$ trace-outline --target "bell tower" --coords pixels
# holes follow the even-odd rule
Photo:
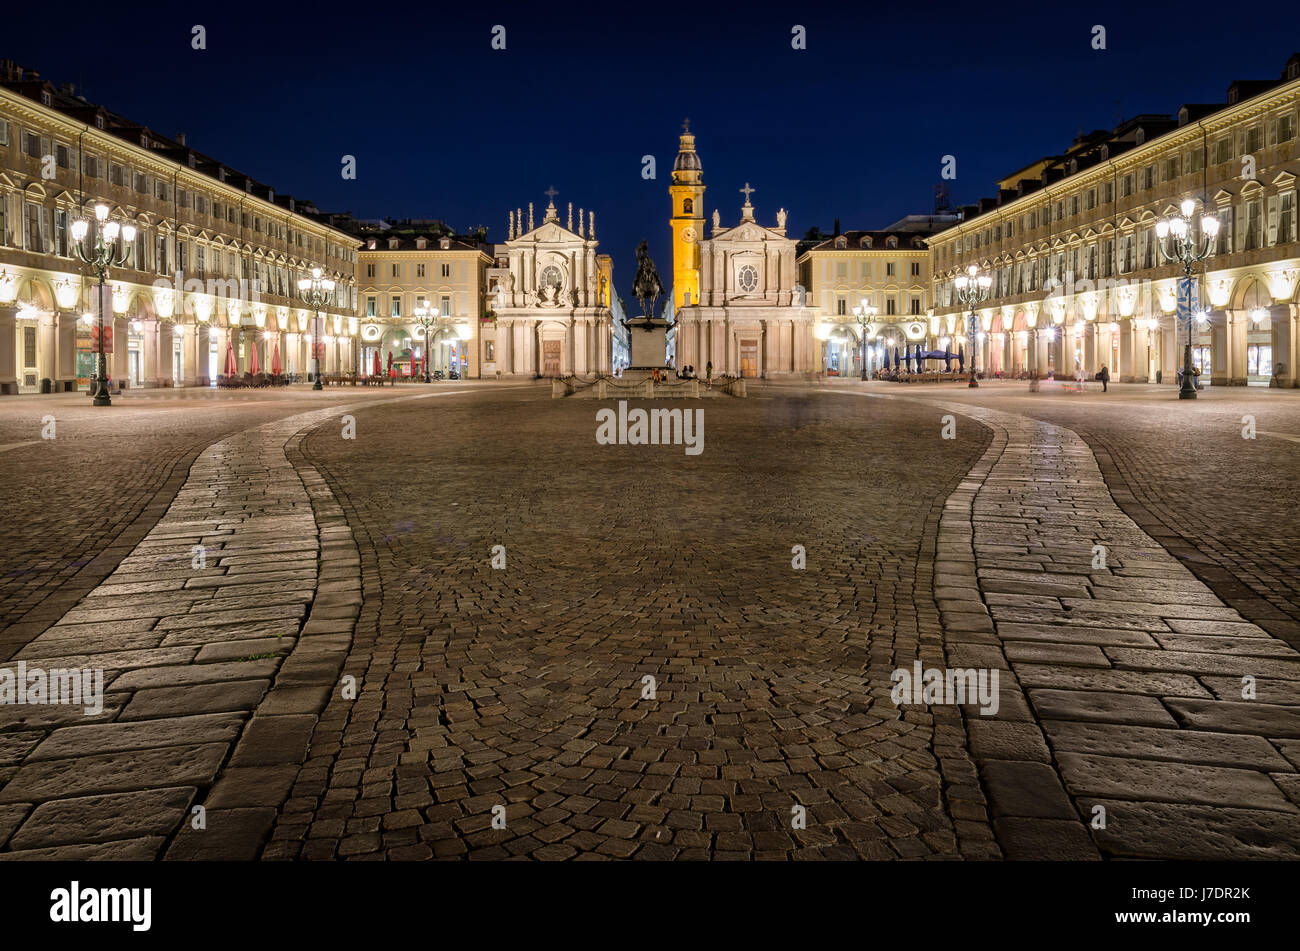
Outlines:
[[[695,136],[689,130],[689,118],[683,124],[678,153],[675,161],[669,190],[672,202],[670,225],[673,235],[673,299],[675,311],[685,306],[688,294],[690,306],[698,304],[700,293],[700,260],[699,241],[703,239],[704,217],[702,200],[705,187],[702,181],[702,168],[694,143]]]

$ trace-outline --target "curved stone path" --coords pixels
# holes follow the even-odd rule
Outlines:
[[[1000,668],[1002,692],[999,715],[983,718],[967,708],[967,726],[999,840],[1008,857],[1049,859],[1108,857],[1217,859],[1300,858],[1300,654],[1229,608],[1116,505],[1087,444],[1068,428],[969,404],[927,399],[938,411],[963,415],[993,429],[994,441],[946,505],[940,528],[936,583],[952,665]]]
[[[338,675],[361,601],[356,546],[324,482],[309,469],[296,470],[284,452],[307,431],[370,404],[452,395],[462,390],[443,391],[331,406],[252,427],[213,444],[201,453],[165,514],[104,582],[18,653],[7,667],[103,669],[103,712],[88,717],[77,706],[0,706],[0,765],[0,792],[0,858],[156,858],[177,829],[167,857],[254,858],[304,757],[315,719]],[[195,829],[194,806],[204,806],[204,830]]]

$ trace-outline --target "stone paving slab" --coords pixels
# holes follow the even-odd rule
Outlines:
[[[103,713],[92,718],[66,707],[0,707],[0,748],[16,768],[0,775],[0,803],[24,805],[18,827],[0,829],[0,857],[157,857],[184,821],[190,801],[202,802],[227,762],[283,757],[285,733],[267,727],[296,721],[296,717],[259,714],[285,671],[291,692],[278,708],[303,709],[302,682],[318,684],[325,671],[293,656],[315,602],[318,574],[347,561],[336,554],[339,525],[318,523],[319,477],[301,475],[287,459],[284,446],[296,435],[353,409],[353,405],[334,405],[259,425],[218,441],[198,454],[166,511],[105,579],[17,652],[28,667],[102,669],[107,690]],[[322,613],[336,616],[352,597],[354,617],[360,593],[339,585],[322,598]],[[265,807],[268,788],[228,786],[222,804],[245,820],[251,813],[229,808],[232,793],[242,788],[256,804]],[[97,848],[100,839],[122,839],[120,850]],[[324,697],[317,691],[309,718],[313,723]],[[271,742],[266,750],[254,748],[263,736]],[[296,727],[288,736],[305,737],[308,732]],[[19,814],[5,805],[9,823]],[[199,560],[193,546],[205,547]]]
[[[1225,604],[1117,506],[1088,445],[1068,428],[968,403],[932,402],[937,412],[956,412],[994,428],[994,442],[947,504],[941,526],[938,574],[975,580],[980,597],[957,598],[943,613],[949,637],[970,627],[970,617],[986,617],[1002,648],[1001,673],[1027,697],[1040,737],[1030,732],[1001,738],[971,726],[986,787],[996,812],[1042,819],[1043,802],[1025,794],[1025,772],[1005,772],[1008,764],[1053,772],[1068,794],[1074,821],[1056,829],[999,827],[1000,841],[1011,857],[1049,857],[1056,846],[1077,854],[1083,832],[1103,856],[1150,858],[1300,858],[1296,757],[1286,757],[1286,739],[1300,737],[1300,707],[1285,701],[1300,698],[1300,654]],[[1268,685],[1269,697],[1242,698],[1243,677]],[[1104,828],[1095,824],[1094,805],[1108,806]],[[1050,767],[1043,764],[1040,740],[1053,752]],[[1054,787],[1041,795],[1059,804]],[[1288,830],[1265,843],[1285,822]],[[993,722],[1018,715],[1001,711]]]

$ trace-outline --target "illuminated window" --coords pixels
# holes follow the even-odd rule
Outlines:
[[[751,265],[745,265],[738,270],[737,279],[737,284],[740,289],[746,293],[751,292],[756,289],[758,281],[758,276],[756,268]]]

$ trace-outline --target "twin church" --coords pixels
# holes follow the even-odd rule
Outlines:
[[[774,226],[759,223],[750,199],[754,191],[746,182],[738,222],[724,226],[721,212],[715,207],[706,226],[703,169],[689,126],[682,132],[671,180],[672,280],[670,345],[664,359],[678,367],[692,365],[701,376],[710,362],[715,375],[769,377],[817,370],[820,358],[814,333],[815,315],[797,284],[796,241],[786,235],[786,210],[777,210]],[[575,228],[571,206],[563,222],[553,194],[537,225],[530,205],[526,226],[522,208],[510,213],[509,240],[497,248],[497,267],[489,271],[496,317],[495,364],[504,373],[539,373],[543,376],[609,374],[614,367],[616,328],[610,257],[597,253],[594,215],[584,222],[581,208]]]

